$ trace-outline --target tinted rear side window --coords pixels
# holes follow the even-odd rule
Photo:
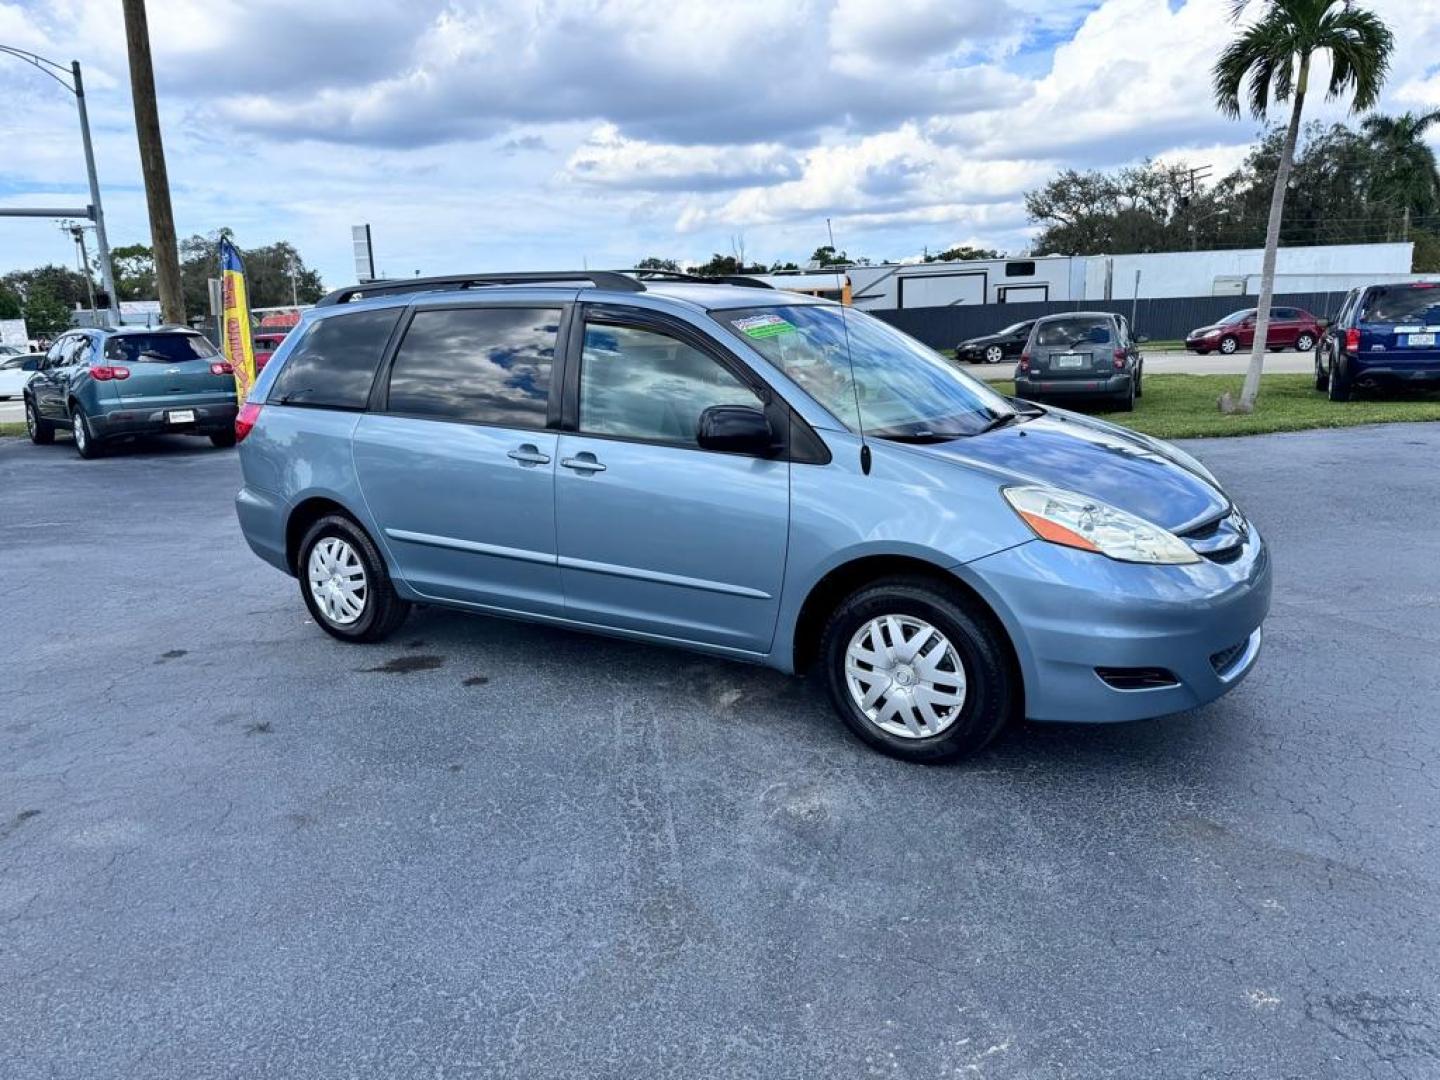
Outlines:
[[[110,337],[105,345],[105,356],[107,360],[129,363],[178,363],[217,356],[218,352],[206,338],[197,334],[168,333],[164,334],[123,334]]]
[[[559,308],[475,308],[417,311],[398,350],[390,378],[388,412],[520,428],[542,428],[546,425],[548,396],[561,312]]]
[[[1042,346],[1075,346],[1087,344],[1105,345],[1111,342],[1112,335],[1109,320],[1098,318],[1074,317],[1038,323],[1036,344]]]
[[[389,337],[403,310],[396,307],[329,316],[314,323],[294,350],[276,379],[267,399],[277,403],[360,410],[366,406],[375,371]]]

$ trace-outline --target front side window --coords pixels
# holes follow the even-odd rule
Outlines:
[[[806,391],[816,402],[853,430],[880,438],[922,441],[980,433],[1016,412],[1005,399],[913,338],[864,313],[836,305],[792,305],[721,311],[713,314],[728,329]]]
[[[365,408],[376,369],[389,337],[403,310],[400,306],[327,316],[312,323],[304,338],[289,356],[267,396],[267,400],[278,403],[357,410]]]
[[[178,363],[217,356],[218,352],[208,340],[199,334],[124,334],[110,337],[106,343],[104,355],[107,361],[127,364],[148,363]]]
[[[389,384],[388,412],[517,428],[543,428],[546,424],[549,389],[561,314],[560,308],[468,308],[417,310],[397,353]]]
[[[592,322],[586,326],[581,364],[579,426],[580,432],[694,446],[701,414],[707,407],[734,404],[762,408],[758,395],[712,357],[674,337],[654,329]]]

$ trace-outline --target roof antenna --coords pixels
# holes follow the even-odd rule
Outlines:
[[[846,346],[847,359],[849,364],[853,391],[855,402],[858,433],[861,441],[860,460],[862,472],[866,476],[870,475],[872,460],[871,451],[866,440],[858,381],[855,371],[854,359],[848,331],[848,309],[841,305],[842,325]]]

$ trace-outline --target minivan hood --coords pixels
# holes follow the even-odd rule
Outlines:
[[[1046,409],[1046,414],[980,435],[927,445],[906,444],[904,448],[993,473],[1002,484],[1032,483],[1049,485],[1094,498],[1173,531],[1183,531],[1229,512],[1230,500],[1216,485],[1170,456],[1164,443],[1105,422],[1061,410]]]

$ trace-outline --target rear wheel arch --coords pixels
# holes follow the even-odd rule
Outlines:
[[[795,673],[804,674],[818,659],[821,640],[830,616],[845,598],[878,581],[901,578],[930,584],[961,596],[975,613],[987,621],[1004,650],[1022,696],[1024,684],[1023,670],[1010,632],[1005,622],[985,598],[960,576],[935,563],[913,556],[891,555],[870,555],[851,560],[832,569],[813,585],[801,606],[794,628],[792,664]]]
[[[357,516],[342,504],[328,497],[314,496],[301,501],[290,512],[286,522],[285,543],[286,563],[293,573],[297,573],[297,562],[300,546],[311,526],[325,516],[336,515],[347,518],[375,542],[375,538]]]

